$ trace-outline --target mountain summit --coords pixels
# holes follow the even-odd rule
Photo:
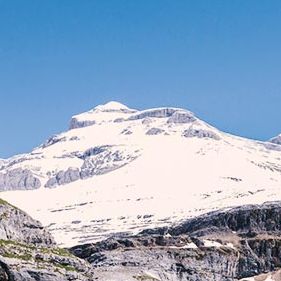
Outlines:
[[[95,107],[95,110],[106,111],[129,111],[129,108],[125,105],[121,103],[115,101],[111,101],[103,105],[99,105]]]
[[[116,232],[124,232],[135,233],[142,229],[172,224],[181,220],[224,207],[238,206],[247,203],[262,203],[280,198],[281,170],[281,146],[273,143],[255,141],[227,134],[201,120],[191,112],[182,108],[165,107],[142,110],[131,109],[117,102],[110,102],[72,117],[69,130],[53,136],[27,154],[18,155],[0,162],[0,182],[1,196],[27,212],[47,226],[58,242],[64,245],[72,245],[95,241],[107,237]]]

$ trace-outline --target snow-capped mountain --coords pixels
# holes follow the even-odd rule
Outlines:
[[[139,111],[116,102],[110,102],[71,118],[69,130],[50,138],[30,153],[13,157],[0,162],[0,181],[1,197],[24,210],[43,223],[53,234],[58,242],[67,246],[98,240],[117,232],[136,232],[145,228],[166,225],[212,210],[251,203],[259,203],[280,199],[281,193],[281,146],[274,142],[261,142],[238,137],[222,132],[201,120],[189,111],[178,108],[158,108]]]

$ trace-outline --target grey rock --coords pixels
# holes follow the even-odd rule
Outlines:
[[[82,180],[97,175],[105,174],[122,167],[126,165],[137,158],[139,152],[135,150],[135,154],[131,155],[126,152],[124,152],[116,147],[108,145],[104,145],[102,146],[98,146],[87,149],[84,153],[77,153],[73,155],[85,161],[79,170],[79,168],[70,168],[65,171],[60,171],[50,178],[44,186],[50,189],[59,185],[63,185],[82,179]]]
[[[70,183],[76,181],[80,179],[80,172],[78,168],[69,168],[65,171],[59,171],[55,176],[50,178],[45,185],[45,187],[49,187],[48,188],[57,186],[58,185],[62,185]]]
[[[270,139],[269,142],[273,143],[274,144],[281,145],[281,135],[279,135],[275,137]]]
[[[80,171],[80,175],[81,179],[85,179],[93,176],[108,173],[112,171],[120,168],[136,159],[140,153],[136,150],[133,154],[122,150],[122,145],[121,148],[112,146],[101,146],[99,147],[95,147],[88,150],[83,154],[83,159],[85,159]]]
[[[17,168],[16,169],[10,170],[5,173],[0,173],[0,189],[1,191],[8,190],[20,190],[35,189],[40,188],[41,184],[40,180],[36,177],[35,177],[31,171],[27,169]]]
[[[69,139],[71,141],[76,141],[81,139],[77,136],[74,136]]]
[[[114,123],[120,123],[126,120],[123,118],[116,118],[114,121]]]
[[[229,232],[234,231],[239,234],[244,235],[258,233],[277,234],[281,234],[281,202],[271,202],[260,205],[248,205],[227,210],[222,210],[209,213],[187,221],[180,225],[170,230],[169,230],[172,234],[177,235],[185,233],[188,233],[192,235],[201,236],[215,232]]]
[[[92,121],[90,120],[84,120],[80,121],[76,118],[74,116],[71,120],[69,128],[71,130],[73,129],[85,127],[94,125],[95,124],[97,123],[93,120]]]
[[[124,129],[121,133],[121,134],[126,135],[131,135],[133,133],[130,129],[126,128],[128,129]]]
[[[41,223],[33,219],[24,212],[9,204],[3,200],[0,199],[0,239],[5,240],[11,240],[23,243],[31,243],[35,245],[47,246],[55,244],[55,243],[51,235],[42,227]]]
[[[161,109],[156,109],[146,110],[139,113],[135,115],[130,116],[128,119],[129,120],[136,120],[143,119],[147,117],[158,118],[163,118],[170,117],[179,109],[169,108],[159,108]]]
[[[151,118],[147,117],[143,119],[142,122],[143,125],[148,125],[152,123],[153,121]]]
[[[55,243],[52,237],[47,230],[43,228],[41,224],[22,211],[0,199],[0,281],[75,281],[92,281],[94,277],[92,270],[88,263],[72,255],[68,250],[58,248]]]
[[[71,255],[68,251],[54,247],[45,248],[43,247],[35,247],[31,244],[19,244],[11,240],[1,241],[0,256],[0,276],[3,277],[1,281],[48,281],[91,281],[95,278],[92,269],[87,262],[84,261]]]
[[[168,238],[160,236],[147,236],[110,239],[93,245],[81,245],[70,249],[74,254],[86,260],[92,264],[98,280],[124,280],[128,281],[139,280],[155,280],[178,281],[182,280],[203,281],[235,280],[237,253],[235,250],[225,248],[224,252],[202,247],[195,249],[185,249],[181,247],[193,241],[188,236],[174,237]]]
[[[281,151],[281,145],[279,144],[274,143],[270,142],[266,142],[264,143],[260,142],[261,145],[265,147],[265,148],[270,150]]]
[[[207,130],[199,129],[189,128],[183,132],[183,136],[188,138],[192,137],[203,138],[210,138],[216,140],[220,140],[220,136],[212,131],[211,130]]]
[[[146,135],[156,135],[166,132],[162,129],[158,128],[150,128],[146,133]]]
[[[42,148],[45,148],[55,144],[59,142],[61,142],[66,141],[66,137],[61,137],[57,135],[50,137],[42,146]]]
[[[275,271],[281,267],[280,255],[281,251],[281,202],[274,202],[261,205],[252,205],[212,212],[184,222],[178,226],[161,228],[144,231],[134,236],[116,236],[94,244],[79,245],[70,249],[73,254],[90,262],[95,270],[97,280],[101,281],[110,280],[124,280],[128,281],[139,280],[154,280],[177,281],[187,280],[196,281],[234,281],[264,273]],[[206,240],[216,241],[221,246],[209,246],[204,244]],[[192,243],[197,246],[188,247]],[[266,280],[261,278],[256,280]]]
[[[195,121],[196,121],[196,119],[192,113],[188,111],[177,111],[172,114],[172,115],[167,121],[167,123],[183,124],[184,123],[191,123]]]
[[[97,175],[101,175],[115,170],[127,164],[136,158],[132,157],[131,159],[126,160],[126,159],[122,153],[118,151],[112,152],[114,151],[106,151],[103,153],[99,154],[95,157],[86,159],[85,160],[81,168],[81,172],[80,174],[82,179],[84,179]]]
[[[104,146],[98,146],[87,149],[80,157],[80,158],[84,160],[88,158],[89,157],[97,155],[109,149],[112,146],[106,145],[102,145]]]

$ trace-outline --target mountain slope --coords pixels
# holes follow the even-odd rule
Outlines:
[[[88,263],[79,259],[73,255],[67,250],[58,248],[49,232],[44,229],[41,224],[30,217],[22,211],[0,199],[0,281],[75,281],[89,281],[94,279],[92,270]]]
[[[50,138],[30,153],[13,157],[2,162],[0,170],[0,189],[11,191],[1,192],[1,196],[26,211],[47,226],[58,242],[67,246],[94,241],[105,238],[116,232],[136,232],[145,228],[170,224],[216,209],[250,203],[260,203],[280,198],[281,170],[281,146],[270,142],[259,142],[230,135],[222,132],[201,120],[187,110],[176,108],[160,108],[136,111],[114,101],[73,117],[71,121],[69,130]]]

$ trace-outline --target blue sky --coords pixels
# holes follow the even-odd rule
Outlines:
[[[16,0],[10,1],[0,0],[0,96],[1,100],[0,121],[0,157],[7,157],[17,153],[26,152],[43,141],[49,136],[66,129],[71,116],[111,100],[117,100],[131,107],[143,108],[167,105],[183,107],[195,112],[199,117],[221,129],[236,134],[256,139],[267,139],[281,132],[280,114],[281,94],[281,0],[245,0],[144,0],[140,1],[124,0],[50,0],[46,1],[30,0]]]

